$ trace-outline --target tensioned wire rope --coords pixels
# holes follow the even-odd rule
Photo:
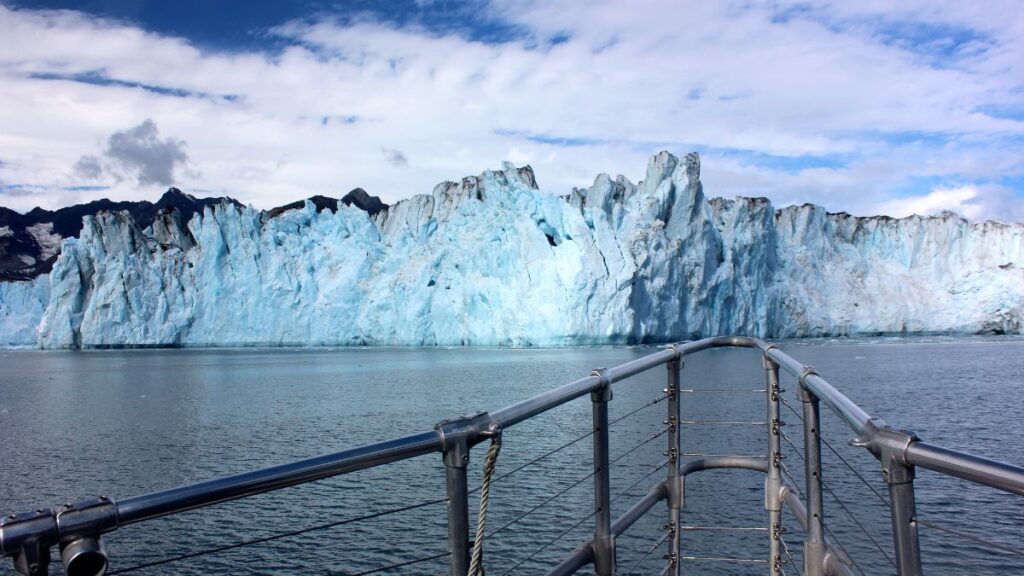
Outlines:
[[[223,552],[253,545],[264,543],[348,524],[421,508],[432,505],[447,502],[448,498],[441,498],[401,507],[313,526],[222,546],[212,548],[138,564],[127,568],[113,570],[107,573],[111,576],[133,572],[138,570]],[[421,559],[418,561],[425,561],[428,559]]]
[[[443,502],[447,502],[447,498],[442,498],[345,519],[280,533],[189,553],[177,555],[109,571],[107,575],[114,576],[181,561],[225,552],[249,546],[271,542],[282,539],[393,514],[408,511]],[[492,482],[504,479],[529,466],[592,435],[592,430],[500,476],[493,478]],[[450,554],[446,553],[430,556],[386,566],[357,574],[370,574],[375,572],[433,560]],[[609,425],[622,421],[666,399],[668,395],[663,395],[609,422]],[[473,489],[470,494],[481,490],[483,486]],[[651,440],[646,440],[642,445]]]
[[[584,522],[594,516],[598,512],[595,510],[566,530],[544,544],[518,563],[502,574],[508,574],[546,549],[580,526]],[[662,436],[672,428],[667,426],[644,440],[623,452],[614,458],[610,459],[608,465],[610,466],[621,460],[643,446]],[[593,471],[578,479],[571,485],[554,496],[549,498],[526,513],[513,520],[509,525],[519,521],[527,515],[539,509],[546,504],[593,476],[595,472]],[[635,486],[638,481],[621,493],[610,499],[610,503],[621,497]],[[652,471],[648,471],[648,476],[665,465],[661,464]],[[498,529],[495,533],[509,527],[507,525]]]
[[[819,477],[821,484],[845,513],[862,533],[867,537],[882,556],[886,558],[892,566],[896,567],[895,561],[891,557],[865,527],[861,521],[853,513],[846,504],[823,478]],[[823,529],[831,536],[861,574],[865,573],[856,561],[848,552],[842,541],[837,537],[828,525],[822,523]],[[831,451],[852,470],[852,466],[832,447],[818,429],[815,433],[820,441],[828,446]],[[806,461],[806,457],[785,432],[781,433],[783,438],[802,460]],[[780,397],[780,401],[803,423],[803,418],[785,399]],[[857,478],[873,491],[873,487],[857,473]]]
[[[1024,550],[1019,549],[999,542],[994,541],[960,530],[919,518],[915,520],[920,524],[936,530],[959,536],[1004,552],[1024,557]],[[889,509],[889,501],[856,470],[824,437],[819,434],[819,438],[838,459],[858,478],[860,482],[868,488],[882,505]],[[781,399],[784,405],[802,421],[802,417],[785,399]],[[789,445],[793,446],[791,440]]]
[[[518,562],[503,574],[508,574],[514,571],[520,566],[563,538],[595,515],[597,511],[595,510],[541,546],[529,555]],[[537,505],[491,533],[492,535],[504,530],[550,502],[593,476],[593,471],[574,481],[571,485]],[[615,457],[609,460],[609,467],[642,447],[667,433],[673,427],[667,426]],[[665,394],[609,422],[609,427],[637,413],[666,399],[669,395]],[[591,431],[523,465],[499,478],[506,477],[565,447],[592,435]],[[622,492],[610,499],[610,504],[624,495],[641,481],[666,465],[669,461],[656,466]]]

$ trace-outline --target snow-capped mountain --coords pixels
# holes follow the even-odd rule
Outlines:
[[[415,196],[388,207],[359,189],[339,201],[323,198],[265,213],[226,202],[205,207],[187,222],[173,206],[159,211],[147,227],[126,211],[85,216],[79,238],[67,238],[51,272],[29,281],[0,283],[0,344],[36,344],[45,348],[144,345],[552,345],[665,341],[717,334],[744,334],[771,337],[905,333],[1020,333],[1024,311],[1024,224],[972,223],[948,212],[935,217],[860,218],[810,205],[776,209],[764,198],[706,199],[696,153],[681,160],[664,151],[651,159],[642,183],[600,174],[591,187],[562,197],[539,191],[531,169],[512,166],[436,186],[432,194]]]

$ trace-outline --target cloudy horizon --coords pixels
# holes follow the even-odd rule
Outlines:
[[[390,203],[431,189],[439,182],[498,168],[504,160],[533,166],[542,190],[560,195],[590,184],[599,172],[640,180],[649,157],[663,149],[678,155],[699,151],[708,196],[768,196],[777,207],[810,202],[857,215],[931,213],[950,209],[970,218],[1024,221],[1024,13],[1015,3],[875,2],[808,2],[700,3],[513,0],[350,2],[341,7],[316,2],[184,3],[173,13],[153,2],[84,1],[77,10],[61,9],[71,1],[0,2],[0,205],[25,212],[35,206],[52,208],[100,198],[154,200],[171,184],[197,196],[229,196],[264,209],[318,194],[337,197],[358,186]]]

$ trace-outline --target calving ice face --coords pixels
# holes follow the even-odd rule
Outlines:
[[[651,158],[641,183],[599,175],[591,187],[560,196],[540,190],[531,169],[512,166],[436,186],[431,195],[417,195],[387,207],[364,194],[264,212],[223,199],[197,204],[184,219],[177,205],[166,206],[144,223],[127,211],[108,211],[86,216],[79,238],[67,238],[51,272],[29,281],[0,283],[0,343],[48,348],[171,345],[557,345],[648,342],[737,333],[774,337],[908,333],[1020,333],[1024,306],[1024,225],[972,222],[948,213],[932,217],[855,217],[808,204],[777,209],[765,198],[705,198],[697,154],[680,159],[664,151]]]

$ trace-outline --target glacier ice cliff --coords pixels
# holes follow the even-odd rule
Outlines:
[[[532,170],[505,163],[505,169],[438,185],[431,194],[415,196],[371,214],[346,202],[319,212],[312,202],[275,215],[226,203],[206,207],[186,223],[174,207],[163,208],[144,230],[127,211],[86,216],[79,238],[67,238],[51,273],[32,282],[0,283],[0,345],[30,344],[46,348],[163,345],[545,345],[654,342],[722,334],[780,337],[901,333],[1020,333],[1024,314],[1024,224],[972,223],[948,212],[935,217],[855,217],[808,204],[776,210],[766,198],[706,199],[696,153],[681,159],[664,152],[653,157],[640,184],[601,174],[590,187],[562,197],[539,191]]]

